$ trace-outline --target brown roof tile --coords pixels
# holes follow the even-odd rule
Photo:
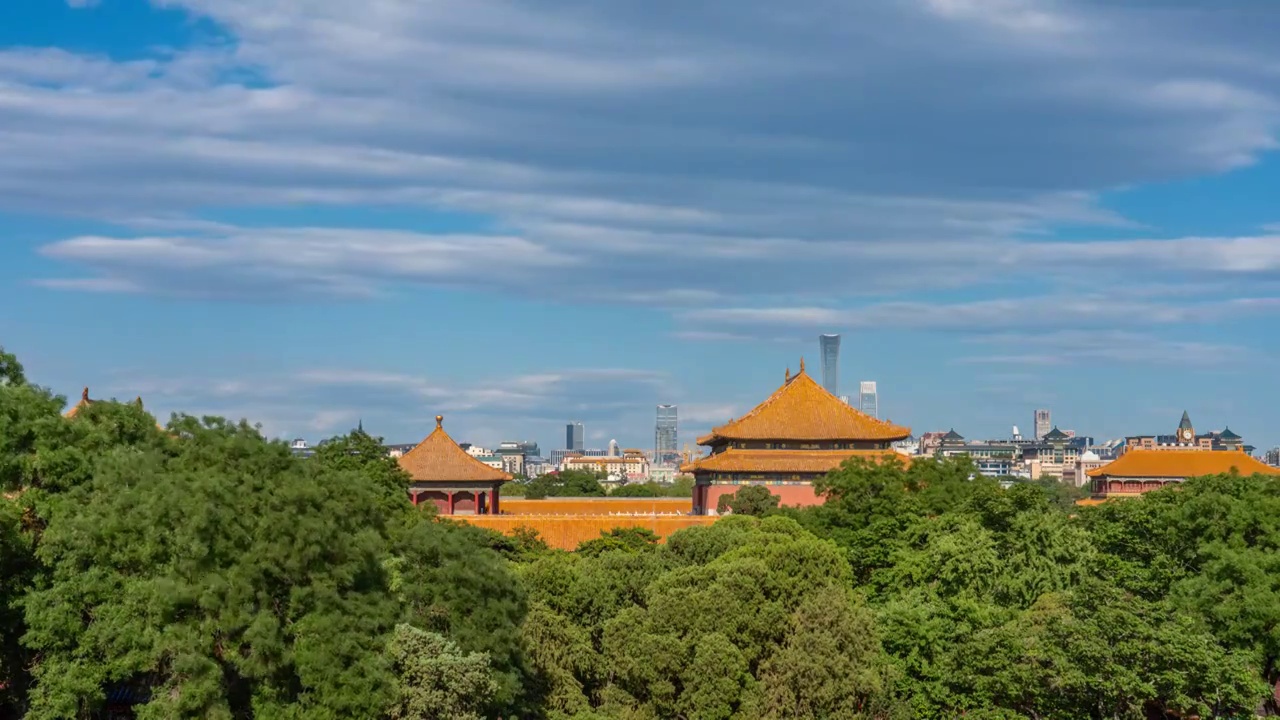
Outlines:
[[[398,463],[411,476],[412,482],[502,481],[512,480],[512,475],[484,464],[464,451],[442,428],[443,416],[436,416],[437,426],[423,441],[399,458]]]
[[[910,429],[879,420],[857,410],[830,393],[805,372],[802,365],[801,371],[789,379],[768,398],[744,416],[713,429],[710,434],[698,439],[700,445],[714,444],[718,440],[794,440],[891,441],[903,439],[910,435]]]
[[[1113,462],[1088,472],[1089,477],[1162,477],[1185,478],[1219,474],[1235,471],[1245,475],[1261,474],[1280,475],[1280,469],[1269,466],[1241,451],[1131,449]]]
[[[765,473],[825,473],[839,468],[845,460],[856,457],[879,461],[894,456],[905,466],[910,464],[910,458],[889,450],[778,450],[730,448],[721,452],[682,466],[681,472],[748,472],[753,471]]]

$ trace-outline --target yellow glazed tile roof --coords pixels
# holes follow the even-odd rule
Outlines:
[[[89,398],[89,388],[85,387],[82,392],[79,402],[65,412],[64,416],[68,418],[75,418],[85,407],[98,401]]]
[[[1183,450],[1155,450],[1131,449],[1113,462],[1088,472],[1089,477],[1153,477],[1195,477],[1225,473],[1236,471],[1244,475],[1260,474],[1280,475],[1280,469],[1270,467],[1241,451]]]
[[[742,417],[715,428],[710,434],[697,440],[700,445],[714,444],[718,440],[738,440],[885,441],[901,440],[910,435],[910,429],[877,419],[857,410],[830,393],[806,373],[802,361],[800,373],[791,377],[768,398]]]
[[[398,459],[399,465],[410,475],[413,482],[497,481],[505,481],[513,479],[510,474],[486,465],[464,451],[442,428],[443,416],[436,416],[436,429],[416,446]]]
[[[748,472],[752,471],[766,473],[826,473],[839,468],[844,461],[854,456],[875,460],[882,460],[889,457],[895,457],[905,466],[910,464],[910,459],[895,452],[886,450],[775,450],[730,448],[681,467],[681,472]]]

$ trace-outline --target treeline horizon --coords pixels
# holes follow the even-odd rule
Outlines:
[[[0,352],[0,717],[89,719],[128,703],[139,718],[660,720],[1050,718],[1245,718],[1274,713],[1280,654],[1280,483],[1270,477],[1227,475],[1199,478],[1134,499],[1077,509],[1063,488],[1027,482],[1003,489],[962,460],[846,464],[817,483],[830,501],[813,508],[782,508],[748,487],[725,502],[731,516],[672,534],[665,543],[644,529],[613,530],[571,552],[551,549],[530,529],[507,536],[452,521],[408,502],[407,478],[376,438],[356,430],[302,459],[245,422],[175,415],[163,429],[136,403],[96,402],[67,419],[62,398],[27,381],[20,362]]]

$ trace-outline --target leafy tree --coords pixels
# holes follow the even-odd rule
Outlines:
[[[362,429],[356,429],[346,435],[333,438],[318,447],[311,460],[335,471],[349,471],[358,472],[368,479],[383,495],[383,503],[390,517],[402,514],[412,508],[408,498],[409,476],[400,466],[397,460],[387,455],[382,443],[383,438],[371,436]]]
[[[491,715],[513,711],[527,701],[523,691],[526,673],[519,628],[527,609],[526,594],[518,584],[510,566],[489,544],[493,532],[447,520],[421,516],[392,542],[392,557],[387,566],[391,573],[390,586],[401,607],[400,621],[444,636],[466,652],[485,652],[497,683],[492,706],[485,710]]]
[[[0,384],[0,491],[8,492],[40,485],[43,477],[55,477],[64,472],[64,466],[80,467],[84,462],[83,454],[71,446],[73,431],[61,414],[63,401],[46,390],[30,385],[14,385]]]
[[[671,538],[678,556],[689,550],[706,563],[679,567],[663,573],[647,586],[640,602],[624,608],[604,624],[601,649],[607,671],[617,693],[632,710],[659,717],[704,717],[757,716],[760,699],[758,688],[761,665],[784,643],[793,615],[806,599],[828,588],[847,587],[852,578],[841,552],[831,543],[818,540],[789,519],[730,516],[712,526],[686,529]],[[722,542],[716,535],[732,536],[737,543]],[[717,554],[699,548],[728,548]],[[688,534],[696,539],[676,541],[677,536]],[[712,536],[707,543],[697,539],[699,535]],[[622,555],[609,552],[600,559]]]
[[[778,508],[780,499],[769,491],[767,487],[755,485],[748,485],[742,487],[734,493],[722,496],[719,500],[716,511],[723,513],[727,510],[737,515],[758,516],[763,516]]]
[[[265,442],[253,427],[211,419],[178,418],[171,427],[180,440],[162,449],[121,447],[101,453],[88,481],[66,490],[52,506],[36,556],[47,570],[23,604],[28,628],[24,642],[39,655],[29,719],[82,717],[101,704],[105,688],[122,683],[142,687],[147,698],[139,717],[238,716],[337,718],[375,716],[391,704],[393,685],[380,649],[397,615],[382,565],[387,550],[379,491],[357,473],[336,472],[292,459],[285,444]]]
[[[868,716],[882,717],[895,711],[892,670],[880,645],[874,615],[846,588],[828,587],[806,598],[790,617],[790,631],[781,647],[762,664],[760,671],[761,717],[791,720]]]
[[[609,494],[613,497],[636,497],[655,498],[663,496],[663,489],[655,482],[650,481],[642,483],[629,483],[617,488]]]
[[[978,633],[971,641],[960,644],[954,657],[953,682],[963,690],[962,696],[986,705],[1007,708],[1024,717],[1158,717],[1177,716],[1248,717],[1267,691],[1247,655],[1227,652],[1190,618],[1171,613],[1168,608],[1128,597],[1103,584],[1090,582],[1068,595],[1045,595],[1035,605],[1008,624]]]
[[[410,625],[400,624],[395,629],[387,649],[393,670],[399,679],[397,696],[389,714],[391,720],[482,720],[482,712],[496,691],[497,685],[491,676],[487,656],[482,653],[464,653],[454,644],[439,634],[423,631]]]
[[[608,531],[602,531],[600,538],[584,541],[576,548],[579,554],[590,557],[611,551],[634,552],[644,551],[656,546],[660,538],[655,532],[647,528],[639,527],[627,527],[625,528],[614,528]]]
[[[16,356],[5,351],[3,346],[0,346],[0,385],[21,385],[26,384],[26,380],[23,367]]]
[[[1077,487],[1053,478],[1043,478],[1032,483],[1045,491],[1051,503],[1060,510],[1067,513],[1074,513],[1077,508],[1076,501],[1089,497],[1088,486]]]
[[[540,476],[529,482],[525,489],[526,496],[530,499],[541,499],[547,497],[603,497],[606,493],[600,481],[604,476],[600,474],[578,470],[566,470],[555,473],[548,473]]]
[[[22,509],[17,503],[0,496],[0,716],[20,716],[29,680],[27,669],[31,659],[19,643],[25,631],[25,625],[22,618],[21,601],[30,588],[35,568],[31,539],[22,529]]]

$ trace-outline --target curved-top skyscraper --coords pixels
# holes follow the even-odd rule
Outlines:
[[[839,396],[838,387],[838,371],[839,351],[841,336],[837,334],[823,334],[819,336],[822,368],[822,384],[825,389],[834,395]]]

